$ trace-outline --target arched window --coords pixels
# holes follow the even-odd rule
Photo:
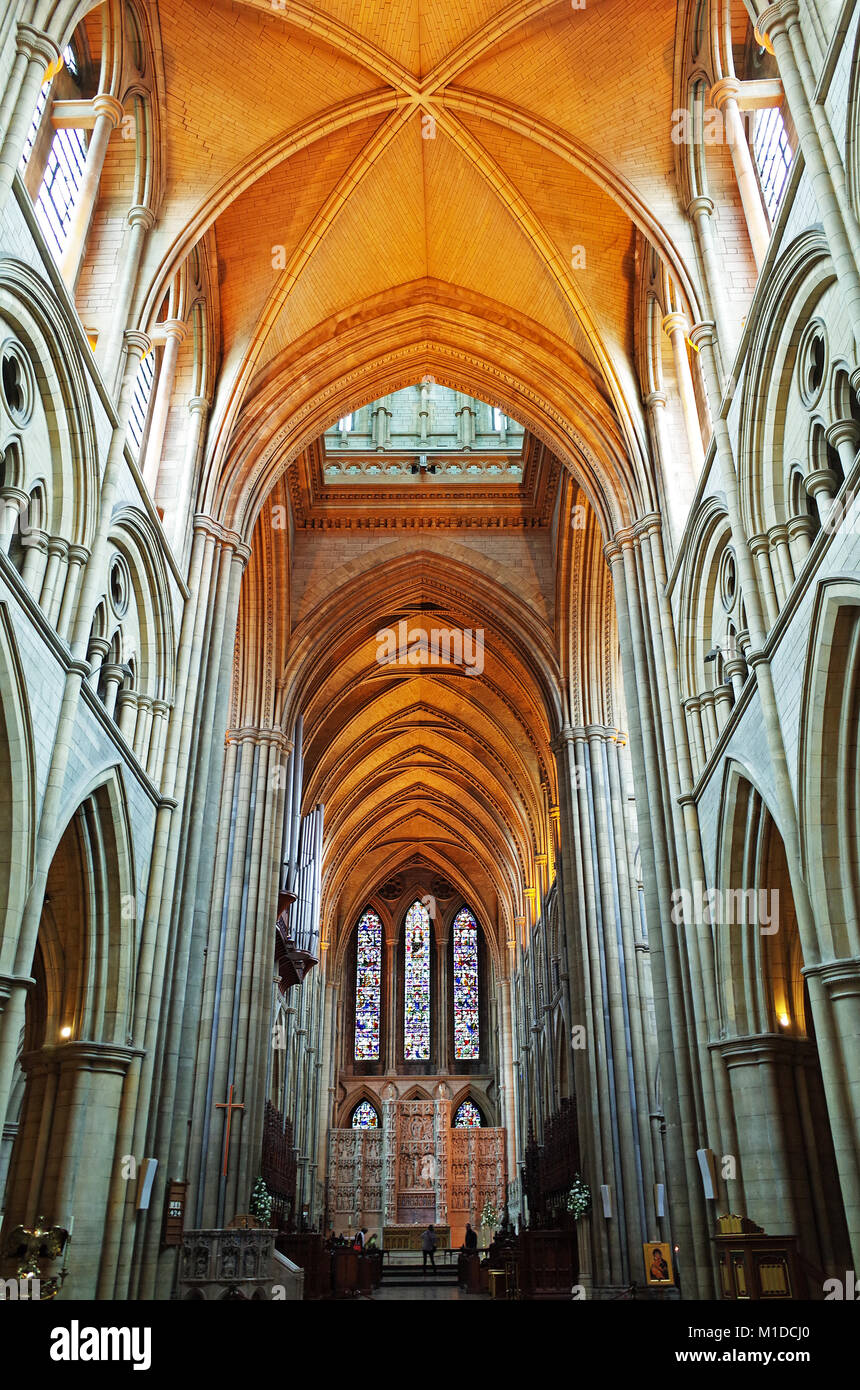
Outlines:
[[[753,150],[760,177],[763,194],[771,224],[775,222],[783,199],[794,157],[779,106],[756,112],[753,142]]]
[[[380,920],[376,914],[368,910],[361,917],[357,929],[356,1006],[355,1015],[355,1038],[354,1055],[356,1061],[374,1061],[380,1058],[380,1013],[382,928]]]
[[[472,1101],[467,1099],[462,1102],[455,1113],[454,1122],[454,1128],[462,1128],[483,1127],[483,1118],[479,1109]]]
[[[128,437],[136,458],[141,458],[143,443],[149,416],[155,378],[155,353],[151,348],[141,360],[138,370],[128,423]]]
[[[464,907],[454,920],[453,941],[454,1037],[455,1060],[477,1060],[480,1054],[479,1011],[478,929],[476,920],[470,910]]]
[[[351,1125],[352,1129],[375,1129],[379,1127],[379,1119],[378,1112],[369,1101],[363,1099],[355,1108],[352,1114]]]
[[[406,1060],[430,1060],[430,921],[428,909],[417,899],[407,911],[405,927],[405,973],[404,1056]]]

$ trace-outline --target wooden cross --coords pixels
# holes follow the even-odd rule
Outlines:
[[[224,1152],[224,1157],[222,1173],[223,1177],[227,1175],[227,1169],[230,1137],[232,1113],[233,1110],[244,1110],[244,1104],[234,1103],[232,1099],[234,1087],[231,1083],[229,1090],[228,1102],[222,1103],[216,1103],[215,1108],[222,1108],[227,1110]]]

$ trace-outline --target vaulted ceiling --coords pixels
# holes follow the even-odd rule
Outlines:
[[[326,803],[323,934],[335,950],[368,897],[387,877],[421,867],[445,876],[476,905],[504,951],[544,853],[552,860],[552,807],[557,800],[552,739],[563,722],[608,724],[619,712],[613,696],[616,647],[611,589],[601,551],[605,533],[649,508],[647,446],[635,358],[637,276],[643,247],[655,245],[692,303],[696,263],[676,187],[672,130],[676,0],[572,0],[352,1],[160,0],[170,157],[162,212],[147,250],[148,303],[154,311],[172,271],[207,230],[217,253],[223,359],[207,453],[206,504],[254,540],[241,606],[236,726],[274,720],[288,734],[299,711],[305,722],[306,807]],[[500,407],[526,427],[525,472],[518,484],[440,489],[438,478],[402,487],[326,482],[322,434],[345,414],[424,376]],[[399,624],[481,631],[483,668],[379,663],[379,632]],[[572,533],[571,513],[583,503],[588,523]],[[287,531],[271,526],[274,506],[290,515]]]
[[[671,126],[676,0],[591,0],[582,8],[566,0],[469,0],[455,5],[429,0],[305,3],[281,0],[160,0],[165,90],[166,185],[158,222],[149,241],[142,295],[154,313],[172,271],[203,232],[212,227],[217,250],[224,363],[214,412],[213,467],[221,467],[242,410],[288,366],[292,385],[302,345],[337,339],[353,324],[380,321],[388,303],[408,301],[427,318],[427,338],[434,342],[433,307],[447,298],[480,315],[485,303],[523,339],[545,342],[575,364],[601,396],[606,417],[617,420],[629,447],[642,437],[641,408],[633,369],[635,228],[657,245],[685,287],[694,257],[675,187]],[[356,405],[374,397],[353,356]],[[487,341],[488,370],[500,348]],[[333,400],[324,428],[344,406]]]

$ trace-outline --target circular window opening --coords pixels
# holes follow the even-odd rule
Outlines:
[[[734,607],[737,596],[737,567],[736,560],[733,550],[729,548],[724,553],[721,564],[720,579],[720,589],[721,599],[724,609],[730,613]]]
[[[16,425],[23,426],[29,422],[32,412],[34,393],[32,370],[24,349],[14,341],[8,340],[0,350],[0,386],[5,409]]]
[[[115,555],[110,563],[108,589],[111,605],[116,615],[121,618],[128,609],[130,587],[130,582],[127,568],[123,559],[119,555]]]
[[[802,338],[799,356],[799,382],[802,399],[807,407],[813,406],[821,396],[826,376],[828,361],[828,346],[824,324],[819,320],[813,320],[807,327]]]

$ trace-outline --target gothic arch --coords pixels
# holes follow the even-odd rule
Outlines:
[[[835,281],[835,273],[823,233],[811,229],[799,235],[781,255],[758,293],[756,315],[744,377],[738,445],[738,475],[741,510],[748,537],[764,534],[775,524],[789,521],[786,468],[790,466],[791,455],[784,449],[785,407],[793,386],[801,335],[822,296]],[[760,392],[761,382],[769,383],[768,392]]]
[[[137,896],[133,845],[126,794],[119,767],[92,776],[68,799],[75,809],[57,818],[62,828],[51,856],[46,903],[51,896],[52,875],[56,878],[61,853],[64,857],[63,880],[74,871],[82,893],[78,901],[80,982],[82,992],[74,1003],[75,1017],[73,1036],[105,1043],[124,1044],[132,1026],[136,940]],[[43,907],[39,936],[59,962],[69,954],[62,942],[63,921]]]
[[[15,937],[34,869],[37,796],[35,746],[27,684],[7,603],[0,604],[0,786],[3,790],[0,806],[0,833],[4,850],[0,865],[0,970],[11,972],[14,962]]]
[[[173,618],[167,572],[162,550],[150,519],[137,508],[127,507],[115,513],[110,538],[113,545],[125,558],[129,566],[135,602],[137,634],[140,642],[137,654],[137,671],[141,693],[169,702],[173,694],[175,640]]]
[[[559,459],[579,477],[599,518],[605,540],[653,503],[647,469],[630,463],[625,442],[605,393],[572,350],[540,326],[481,296],[431,281],[404,286],[383,299],[378,295],[351,311],[347,327],[330,325],[338,333],[339,351],[335,362],[328,350],[329,334],[325,324],[292,346],[261,373],[226,439],[224,419],[214,422],[202,505],[229,525],[249,535],[261,505],[281,472],[313,441],[347,412],[431,374],[438,381],[502,408],[544,442]],[[514,360],[520,365],[515,374],[508,364]],[[392,340],[406,344],[392,351]]]
[[[857,790],[860,762],[857,731],[860,714],[860,582],[853,576],[836,576],[819,585],[816,592],[804,670],[803,699],[800,711],[797,772],[799,820],[802,863],[816,917],[820,956],[824,961],[860,954],[860,858],[858,849]]]
[[[779,1032],[780,1027],[790,1028],[794,1035],[806,1037],[807,1021],[802,978],[803,960],[792,891],[790,870],[781,834],[765,798],[738,763],[730,761],[725,770],[720,810],[714,906],[707,909],[713,919],[711,927],[720,1005],[720,1026],[723,1037]]]
[[[688,542],[680,591],[679,654],[681,660],[681,698],[696,696],[713,683],[713,676],[709,679],[705,658],[724,631],[726,621],[719,612],[718,572],[723,553],[731,544],[731,531],[723,495],[708,497],[688,524]]]
[[[0,315],[9,321],[29,355],[53,439],[50,510],[51,532],[74,544],[90,546],[96,523],[99,474],[94,420],[89,392],[91,385],[84,372],[80,329],[70,322],[63,307],[43,280],[29,266],[9,258],[0,261]]]

